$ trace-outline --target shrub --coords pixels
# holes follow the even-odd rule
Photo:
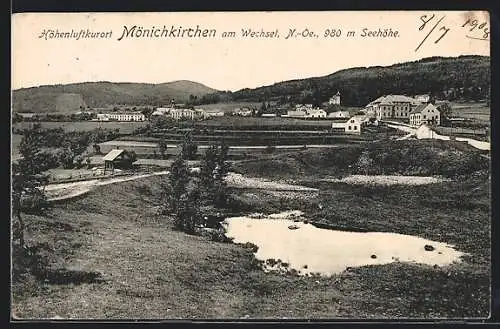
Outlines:
[[[226,243],[231,243],[233,240],[225,235],[225,232],[222,230],[210,230],[210,240],[217,242]]]
[[[184,141],[182,145],[181,155],[183,159],[190,160],[194,160],[196,157],[198,146],[199,145],[195,144],[190,133],[189,133],[185,135]]]
[[[34,214],[38,214],[46,208],[48,207],[48,203],[46,197],[42,191],[35,191],[27,196],[23,196],[21,199],[21,208],[25,213]]]

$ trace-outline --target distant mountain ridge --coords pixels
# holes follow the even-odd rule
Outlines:
[[[192,97],[198,97],[217,92],[217,90],[196,82],[184,80],[156,84],[123,82],[119,83],[103,81],[99,82],[89,82],[58,85],[49,85],[19,89],[13,91],[12,100],[12,107],[15,112],[25,112],[48,113],[54,112],[67,113],[78,111],[81,107],[92,108],[107,107],[117,105],[124,105],[139,106],[168,104],[173,98],[178,102],[188,101]]]
[[[194,104],[215,103],[219,101],[256,102],[276,101],[280,103],[308,103],[319,104],[326,101],[339,90],[343,106],[363,106],[382,95],[393,94],[415,95],[427,93],[441,99],[468,99],[472,100],[489,98],[491,78],[490,56],[463,55],[456,57],[429,57],[414,61],[385,66],[360,67],[344,69],[325,76],[291,80],[251,89],[247,88],[233,92],[219,91],[196,82],[184,80],[158,84],[138,83],[90,82],[60,85],[53,85],[19,89],[13,91],[13,110],[17,112],[30,112],[47,113],[52,112],[69,113],[77,111],[82,107],[92,108],[107,107],[115,105],[144,106],[161,106],[174,99],[178,102],[190,102]]]

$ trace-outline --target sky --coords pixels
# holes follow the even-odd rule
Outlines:
[[[490,55],[490,44],[488,35],[489,17],[487,12],[433,11],[338,11],[334,12],[272,12],[138,13],[32,13],[14,14],[12,18],[12,68],[11,83],[13,89],[43,85],[98,81],[162,83],[178,80],[189,80],[199,82],[216,89],[234,91],[243,88],[253,88],[288,80],[327,75],[339,70],[354,67],[385,66],[432,56]],[[216,29],[215,38],[124,38],[118,41],[126,25],[128,30],[134,25],[144,29],[172,27]],[[98,39],[50,38],[40,37],[45,29],[77,33],[82,29],[101,33],[110,37]],[[279,31],[279,38],[243,38],[241,29],[259,31]],[[364,31],[398,31],[398,37],[373,37],[363,36]],[[285,38],[290,30],[313,32],[314,36]],[[234,38],[222,38],[222,32],[237,32]],[[341,36],[325,36],[329,30],[334,31]],[[350,30],[354,35],[348,36]]]

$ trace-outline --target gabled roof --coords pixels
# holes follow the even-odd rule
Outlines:
[[[125,151],[123,150],[117,149],[113,149],[106,155],[103,158],[104,161],[112,161],[114,160]]]
[[[396,103],[404,103],[419,104],[420,102],[413,98],[408,96],[402,95],[386,95],[378,98],[370,103],[368,104],[375,104],[379,103],[380,104],[386,104],[390,105]]]
[[[427,104],[423,104],[419,105],[414,109],[409,113],[411,114],[420,113],[429,106],[433,105],[431,104],[425,103]]]

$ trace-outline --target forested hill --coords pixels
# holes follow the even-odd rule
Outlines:
[[[412,62],[401,63],[389,66],[361,67],[342,70],[326,76],[287,81],[252,89],[244,89],[234,92],[218,91],[199,83],[185,80],[159,84],[96,82],[44,86],[14,90],[12,98],[12,109],[17,112],[36,112],[43,113],[52,112],[71,113],[83,108],[95,108],[119,105],[140,106],[160,106],[168,103],[171,99],[193,105],[233,101],[267,102],[276,101],[281,104],[296,103],[311,103],[317,105],[328,100],[335,92],[340,91],[343,106],[363,106],[384,94],[404,94],[411,95],[429,93],[439,99],[458,100],[456,99],[477,100],[489,97],[490,83],[490,57],[480,56],[460,56],[458,57],[431,57]]]
[[[458,57],[431,57],[412,62],[401,63],[389,66],[361,67],[342,70],[326,76],[287,81],[253,89],[242,89],[232,94],[233,100],[264,101],[277,100],[283,102],[296,102],[319,103],[326,101],[338,90],[341,94],[343,105],[354,106],[363,106],[380,96],[386,94],[415,94],[430,93],[434,96],[443,99],[481,99],[487,97],[490,87],[490,57],[480,56],[460,56]]]
[[[159,84],[131,83],[91,82],[60,85],[52,85],[14,90],[12,97],[12,106],[14,111],[21,112],[36,112],[40,113],[53,112],[69,113],[77,111],[82,107],[88,108],[105,107],[117,105],[160,105],[169,103],[171,99],[182,102],[216,92],[216,90],[199,83],[185,80],[177,81]]]

